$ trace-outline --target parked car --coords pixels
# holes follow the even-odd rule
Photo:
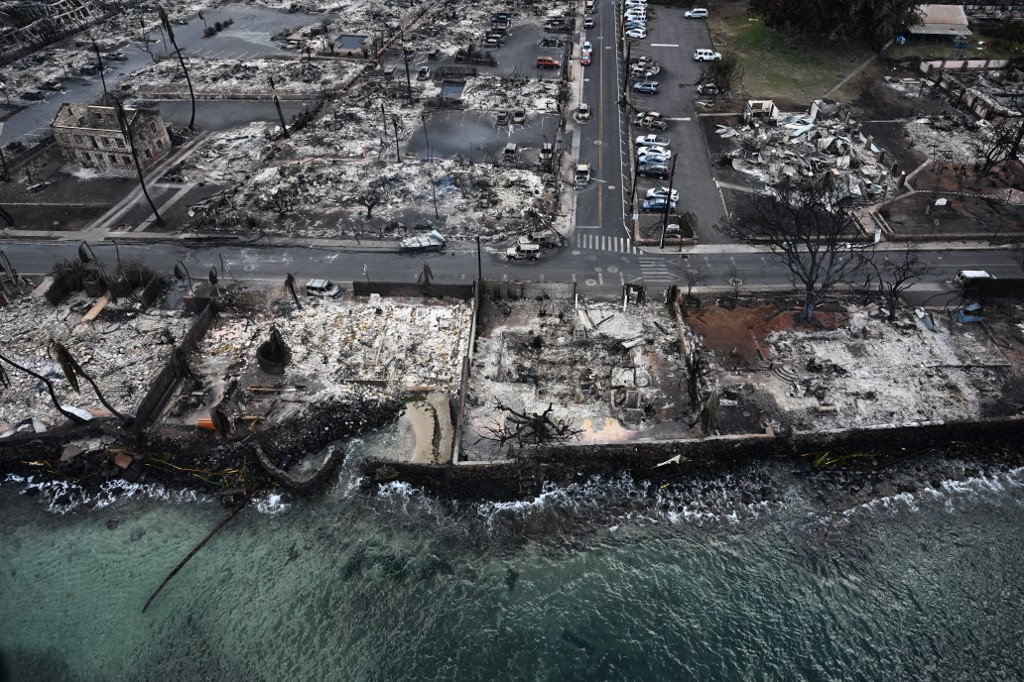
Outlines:
[[[721,54],[709,49],[696,49],[693,56],[694,60],[702,62],[705,61],[716,61],[721,59]]]
[[[715,96],[719,94],[719,89],[715,84],[711,83],[703,83],[697,86],[697,94],[704,96]]]
[[[667,165],[670,159],[668,154],[654,153],[648,153],[642,157],[638,157],[638,162],[641,166],[648,165]]]
[[[549,56],[537,57],[536,64],[538,68],[556,69],[560,68],[560,62],[557,60]]]
[[[658,65],[643,65],[635,64],[630,67],[630,77],[637,78],[644,80],[648,80],[659,74],[662,68]]]
[[[584,52],[581,56],[580,61],[581,65],[585,66],[589,66],[591,63],[591,52]]]
[[[581,47],[581,53],[592,53],[593,47],[591,41],[584,41]]]
[[[589,16],[584,19],[584,29],[593,29],[595,26],[595,22],[593,18]]]
[[[591,116],[591,109],[589,104],[585,103],[581,103],[577,110],[577,116],[576,116],[579,121],[586,121],[590,120]]]
[[[667,129],[668,125],[667,121],[659,117],[646,116],[636,121],[636,125],[642,128],[656,130],[663,130]]]
[[[637,158],[642,161],[653,156],[657,156],[664,157],[666,160],[671,158],[671,152],[665,147],[652,146],[650,147],[640,147],[637,151]]]
[[[506,249],[506,260],[528,260],[535,261],[541,257],[541,250],[539,244],[531,243],[520,240],[517,244]]]
[[[630,10],[625,12],[623,16],[624,20],[646,20],[647,16],[646,11],[642,10]]]
[[[44,99],[44,94],[40,91],[37,90],[33,91],[27,91],[22,93],[20,97],[22,100],[29,101],[38,101]]]
[[[648,199],[664,198],[669,195],[669,191],[668,187],[660,186],[648,190],[645,197]],[[679,197],[679,191],[674,189],[671,192],[671,202],[677,202]]]
[[[654,134],[648,134],[646,135],[638,136],[634,142],[638,145],[654,145],[668,148],[672,142],[668,138],[660,137]]]
[[[643,39],[647,37],[647,33],[645,29],[641,28],[634,28],[626,31],[627,38],[634,39]]]
[[[512,124],[525,124],[526,118],[526,112],[524,108],[517,108],[513,111],[512,118]]]
[[[590,179],[590,167],[589,163],[578,163],[576,167],[575,178],[575,183],[577,187],[581,187],[589,183]]]
[[[669,166],[662,164],[649,164],[647,165],[641,165],[638,170],[638,175],[660,179],[668,179],[670,172]]]
[[[624,30],[628,31],[637,30],[646,30],[646,22],[640,21],[629,21],[624,24]]]
[[[634,84],[632,89],[636,92],[642,94],[657,94],[659,85],[658,81],[642,81]]]
[[[637,147],[637,153],[640,154],[658,153],[670,155],[669,147],[665,145],[646,143],[640,143]]]
[[[496,115],[495,121],[497,126],[501,127],[507,125],[508,125],[510,118],[508,110],[499,110]]]
[[[341,295],[342,291],[338,286],[329,280],[325,279],[310,279],[306,285],[306,291],[308,295],[318,297],[335,298]]]
[[[417,74],[417,80],[427,80],[430,76],[430,68],[425,66],[420,68]]]
[[[684,15],[686,18],[693,19],[703,19],[708,17],[709,13],[707,9],[703,8],[694,8],[690,10],[685,12]]]
[[[666,208],[670,211],[675,211],[677,205],[675,201],[667,202],[664,198],[646,199],[642,204],[640,209],[644,212],[665,212]]]
[[[624,7],[628,8],[635,7],[646,7],[647,3],[646,0],[627,0],[624,3]]]

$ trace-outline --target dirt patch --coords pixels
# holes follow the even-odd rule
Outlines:
[[[755,368],[763,366],[771,360],[770,351],[765,343],[766,337],[774,331],[807,329],[832,330],[845,324],[846,314],[840,312],[816,311],[814,325],[803,324],[797,325],[795,317],[799,310],[782,308],[779,304],[762,302],[742,302],[734,307],[726,307],[718,304],[708,305],[698,310],[691,310],[687,320],[696,333],[701,334],[703,346],[712,349],[726,368]]]

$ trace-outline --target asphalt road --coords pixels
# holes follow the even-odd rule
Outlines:
[[[582,90],[581,101],[591,105],[592,116],[590,121],[578,124],[580,139],[579,162],[590,163],[592,180],[587,186],[577,191],[576,230],[574,245],[579,249],[611,252],[615,254],[637,254],[624,223],[623,186],[626,181],[622,172],[624,153],[622,135],[622,112],[618,103],[620,79],[616,40],[617,13],[616,6],[611,0],[596,3],[595,28],[583,32],[573,50],[574,59],[579,60],[579,44],[588,39],[593,45],[592,64],[581,68],[581,82],[572,84]]]
[[[195,279],[204,279],[211,266],[221,270],[221,257],[228,271],[239,279],[282,280],[289,271],[300,280],[322,276],[341,282],[365,279],[384,281],[415,281],[424,261],[429,263],[437,282],[469,282],[477,275],[478,260],[475,249],[450,251],[444,254],[401,254],[378,252],[352,252],[296,246],[261,247],[257,246],[191,247],[177,241],[116,246],[107,242],[92,245],[96,253],[111,268],[116,266],[116,250],[122,259],[137,258],[168,277],[180,258]],[[571,248],[562,249],[535,263],[506,263],[497,247],[485,247],[479,262],[485,279],[575,281],[582,295],[615,296],[624,282],[645,281],[653,293],[673,284],[685,285],[687,269],[702,271],[704,285],[726,289],[734,273],[746,288],[785,288],[791,283],[788,271],[767,251],[708,246],[685,254],[630,255]],[[934,272],[917,289],[925,296],[955,289],[950,281],[958,269],[985,269],[998,277],[1020,276],[1020,271],[1007,250],[942,250],[923,251],[920,255],[934,266]],[[56,260],[77,258],[77,243],[41,244],[14,242],[0,244],[16,269],[25,274],[45,274]]]

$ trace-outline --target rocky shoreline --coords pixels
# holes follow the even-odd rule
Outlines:
[[[110,420],[36,434],[12,436],[0,443],[0,475],[36,481],[63,481],[92,494],[111,482],[160,485],[173,490],[191,489],[218,496],[228,505],[256,488],[279,488],[294,494],[316,494],[344,457],[344,449],[331,445],[375,431],[396,419],[402,404],[396,400],[384,401],[370,400],[357,403],[328,402],[317,404],[302,414],[271,429],[225,440],[210,431],[163,428],[137,434]],[[310,475],[291,471],[306,456],[318,453],[323,455]]]
[[[792,475],[805,478],[824,507],[841,510],[879,498],[939,488],[946,483],[1024,467],[1024,419],[976,422],[833,433],[718,438],[695,441],[630,443],[607,446],[564,445],[524,451],[511,461],[489,464],[428,464],[369,457],[359,463],[364,491],[401,481],[440,499],[479,501],[510,501],[536,498],[551,486],[566,486],[596,478],[608,480],[624,475],[653,489],[719,476],[736,482],[734,492],[745,505],[777,502],[780,490],[770,483],[753,483],[745,473],[759,463],[783,464]],[[228,505],[257,488],[288,495],[317,496],[334,482],[332,474],[345,457],[345,440],[376,432],[399,417],[402,402],[373,400],[359,403],[324,402],[273,429],[225,441],[212,432],[161,429],[137,435],[110,420],[41,434],[18,435],[0,443],[0,474],[5,479],[60,482],[89,493],[123,480],[126,485],[159,485],[174,491],[191,490],[220,497]]]

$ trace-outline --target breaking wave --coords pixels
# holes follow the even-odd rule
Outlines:
[[[45,504],[45,508],[48,512],[63,515],[78,511],[93,511],[105,508],[123,500],[153,500],[176,504],[183,503],[210,502],[212,497],[190,489],[169,489],[159,484],[144,484],[134,483],[121,479],[106,481],[95,491],[90,491],[71,481],[46,481],[36,480],[34,476],[25,477],[10,474],[4,479],[5,484],[23,485],[22,494],[37,495]]]

